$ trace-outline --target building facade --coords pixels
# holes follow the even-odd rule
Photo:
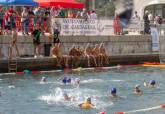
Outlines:
[[[140,16],[141,19],[143,19],[144,12],[147,10],[150,12],[152,12],[153,16],[158,15],[159,15],[163,18],[165,18],[165,0],[134,0],[134,11],[137,11]]]
[[[134,11],[137,11],[141,19],[143,19],[144,12],[147,10],[150,12],[152,12],[153,16],[158,15],[159,15],[163,18],[165,19],[165,0],[134,0]],[[112,2],[115,0],[82,0],[83,2],[87,4],[89,10],[90,9],[97,9],[95,10],[99,9],[99,11],[101,7],[106,6],[104,5],[110,2]]]

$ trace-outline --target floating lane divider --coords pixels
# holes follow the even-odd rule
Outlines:
[[[16,72],[15,74],[19,75],[30,74],[40,74],[42,72],[40,71],[28,71],[24,72]]]
[[[30,74],[28,75],[32,74],[36,74],[49,73],[56,73],[65,71],[63,70],[57,70],[43,71],[38,71],[24,70],[25,71],[18,72],[14,73],[16,72],[10,73],[1,73],[0,76],[7,75],[16,75],[14,74],[19,75]],[[116,65],[118,66],[104,67],[98,67],[84,68],[80,67],[75,69],[70,69],[68,70],[75,71],[79,71],[77,72],[81,71],[85,71],[98,70],[102,70],[115,69],[124,67],[121,65]]]
[[[161,68],[165,68],[165,64],[156,64],[158,65],[154,64],[144,64],[141,66],[148,67],[152,67]]]
[[[155,110],[165,108],[165,104],[162,105],[153,107],[142,109],[130,111],[124,112],[116,112],[112,114],[128,114],[140,112],[143,112]]]

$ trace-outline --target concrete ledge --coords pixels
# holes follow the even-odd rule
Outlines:
[[[64,65],[58,66],[57,61],[57,59],[48,57],[46,58],[41,58],[37,59],[31,58],[22,58],[18,60],[18,71],[23,71],[24,69],[39,70],[39,71],[44,70],[52,70],[63,69],[64,67]],[[110,63],[103,66],[112,66],[120,64],[121,65],[135,64],[139,64],[145,62],[158,62],[159,60],[159,55],[155,53],[151,54],[148,54],[144,53],[146,54],[142,54],[124,55],[112,55],[109,57]],[[75,68],[82,67],[87,68],[87,59],[85,58],[74,59],[73,57],[72,61],[70,58],[69,64],[69,68]],[[0,73],[8,72],[8,60],[0,60]]]
[[[150,42],[151,40],[151,36],[149,35],[121,35],[123,36],[119,35],[114,35],[116,36],[112,35],[114,36],[61,36],[60,38],[61,42],[66,43],[77,43],[81,42],[79,43],[94,42],[108,42],[106,41],[111,42],[137,42],[141,41],[146,42]],[[18,39],[18,43],[32,43],[33,40],[32,39],[30,36],[19,36]],[[0,36],[0,41],[1,45],[2,43],[4,44],[8,44],[11,39],[11,36]],[[41,38],[41,42],[44,43],[53,42],[46,36],[42,36]]]

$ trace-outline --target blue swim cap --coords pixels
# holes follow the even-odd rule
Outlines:
[[[111,93],[116,93],[117,91],[117,89],[116,88],[112,88],[111,91]]]
[[[71,79],[70,77],[67,81],[67,83],[71,83]]]
[[[64,77],[62,81],[65,85],[67,82],[67,77]]]
[[[156,83],[156,81],[154,80],[152,80],[148,83],[151,85],[155,85]]]

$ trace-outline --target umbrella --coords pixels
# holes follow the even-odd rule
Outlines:
[[[56,6],[56,7],[60,6],[64,8],[77,8],[81,9],[84,8],[84,4],[77,2],[74,0],[34,0],[39,3],[39,6]]]
[[[10,5],[23,6],[37,6],[38,4],[32,0],[0,0],[0,4],[3,5]]]

